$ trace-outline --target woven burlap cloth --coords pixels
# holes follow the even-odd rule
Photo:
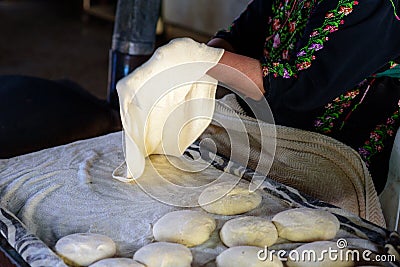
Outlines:
[[[234,96],[229,94],[217,103],[213,122],[201,136],[199,140],[211,139],[215,144],[218,153],[242,165],[247,166],[279,182],[292,187],[316,199],[332,204],[357,215],[380,226],[385,227],[385,223],[378,197],[368,170],[358,153],[347,145],[327,136],[312,132],[261,122],[244,115]]]

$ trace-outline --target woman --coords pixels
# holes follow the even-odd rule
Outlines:
[[[359,2],[354,0],[254,0],[249,4],[247,9],[236,19],[228,30],[218,32],[208,45],[227,49],[220,62],[242,71],[258,86],[260,92],[250,91],[245,87],[237,88],[243,94],[255,99],[260,99],[262,93],[267,100],[273,112],[277,124],[319,132],[333,137],[356,149],[369,168],[378,193],[384,188],[388,170],[388,163],[396,132],[400,125],[400,82],[399,78],[400,48],[400,22],[395,10],[399,4],[398,0],[364,0]],[[230,84],[228,80],[218,77],[220,81]]]

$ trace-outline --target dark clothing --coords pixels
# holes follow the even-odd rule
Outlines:
[[[232,44],[236,53],[259,59],[263,67],[265,96],[270,106],[277,124],[319,132],[333,137],[356,149],[368,166],[378,191],[382,190],[386,182],[389,159],[396,132],[400,125],[399,113],[400,107],[400,83],[398,77],[384,77],[374,78],[374,74],[382,72],[390,68],[398,68],[397,62],[400,57],[400,23],[393,14],[393,8],[389,0],[365,0],[361,1],[329,0],[273,0],[254,0],[248,7],[234,22],[228,31],[220,31],[216,35]],[[398,0],[394,4],[400,5]]]

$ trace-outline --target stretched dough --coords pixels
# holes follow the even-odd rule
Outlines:
[[[188,248],[180,244],[169,243],[165,242],[159,242],[155,243],[152,243],[141,248],[135,253],[133,259],[149,267],[190,267],[193,259],[191,252]]]
[[[250,267],[283,267],[282,262],[274,255],[272,259],[262,260],[258,257],[261,248],[252,246],[239,246],[233,247],[228,249],[224,251],[219,255],[218,255],[216,259],[216,263],[217,267],[245,267],[243,266]]]
[[[145,266],[132,259],[126,258],[107,258],[109,259],[104,259],[94,263],[88,267],[145,267]]]
[[[351,260],[352,254],[347,252],[349,250],[345,247],[343,250],[339,249],[336,243],[331,241],[318,241],[303,245],[299,247],[294,251],[290,252],[287,263],[287,267],[317,267],[321,266],[328,267],[345,267],[354,266],[353,258]],[[330,256],[329,251],[333,251]]]
[[[178,38],[157,49],[149,60],[130,74],[119,81],[116,86],[119,96],[121,119],[125,135],[125,142],[126,162],[128,170],[127,177],[120,177],[114,174],[114,178],[124,181],[128,181],[139,178],[143,173],[145,165],[145,157],[154,154],[165,154],[173,156],[181,156],[186,148],[195,141],[210,123],[213,115],[215,95],[218,80],[206,75],[207,71],[216,65],[224,53],[224,49],[214,48],[187,38]],[[185,109],[176,109],[183,105]]]
[[[251,192],[249,191],[249,187],[247,184],[241,183],[237,185],[232,189],[232,183],[226,182],[216,184],[208,187],[200,194],[198,202],[201,207],[208,212],[216,214],[225,215],[232,215],[241,214],[247,212],[256,208],[260,204],[262,200],[262,196],[257,191]]]
[[[271,246],[277,241],[278,237],[278,233],[276,228],[274,224],[270,221],[266,219],[258,217],[252,216],[246,216],[233,219],[226,222],[221,229],[220,233],[220,237],[222,241],[225,245],[229,247],[240,246],[255,246],[263,248],[266,246]]]
[[[216,223],[213,218],[204,212],[188,210],[181,210],[168,213],[161,218],[154,224],[153,233],[155,240],[182,244],[188,247],[199,245],[208,240],[211,234],[216,229]]]
[[[328,240],[333,239],[336,235],[340,227],[340,223],[335,216],[327,211],[307,208],[295,208],[297,209],[292,209],[281,212],[275,215],[272,220],[276,227],[277,228],[279,237],[292,241],[305,242]]]
[[[55,246],[55,251],[68,263],[72,265],[87,266],[93,263],[102,259],[109,258],[114,256],[116,252],[116,246],[113,240],[106,236],[98,234],[88,233],[76,233],[64,237],[58,240]]]

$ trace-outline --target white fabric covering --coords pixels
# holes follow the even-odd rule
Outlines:
[[[119,97],[121,118],[125,134],[125,145],[126,161],[128,169],[127,178],[116,175],[113,176],[120,180],[127,181],[138,178],[143,174],[145,163],[145,158],[152,154],[165,154],[173,156],[181,156],[185,149],[194,142],[210,123],[213,115],[215,94],[217,81],[206,74],[209,69],[216,65],[224,53],[223,49],[212,48],[194,41],[188,38],[174,39],[168,44],[156,50],[151,59],[132,73],[118,82],[117,87]]]
[[[53,148],[6,160],[0,160],[0,206],[7,208],[25,223],[28,229],[52,248],[58,239],[73,233],[96,233],[110,236],[117,245],[117,256],[132,257],[135,251],[153,241],[152,226],[166,213],[182,209],[165,204],[143,191],[138,183],[122,183],[112,178],[111,173],[124,159],[122,149],[122,132]],[[158,173],[167,177],[172,182],[190,186],[210,183],[217,178],[235,180],[236,176],[220,171],[211,166],[201,172],[189,173],[175,168],[161,155],[147,157],[145,171],[140,179],[162,194],[177,198],[183,197],[159,184],[154,172],[156,168]],[[225,249],[218,237],[218,231],[216,230],[207,242],[191,249],[194,259],[193,267],[202,266],[214,258]],[[291,206],[285,202],[263,192],[263,204],[247,215],[271,216]],[[217,222],[218,230],[231,216],[213,216]],[[194,192],[186,197],[197,201],[196,196],[198,192]],[[192,165],[199,165],[198,161],[193,161]],[[192,208],[200,212],[202,208]]]

